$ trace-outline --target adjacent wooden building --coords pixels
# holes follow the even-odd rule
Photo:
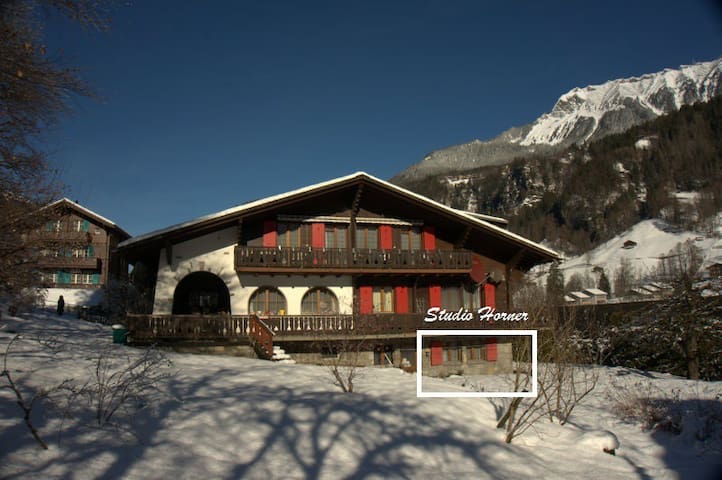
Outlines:
[[[37,233],[40,240],[39,244],[38,261],[42,283],[46,290],[45,302],[49,305],[55,305],[61,294],[68,307],[97,305],[102,299],[102,287],[107,284],[109,278],[119,275],[119,263],[113,252],[119,243],[130,238],[130,234],[110,220],[67,198],[63,198],[45,207],[48,220]]]
[[[168,343],[227,348],[249,341],[262,355],[270,353],[270,344],[281,345],[298,360],[314,361],[349,350],[343,342],[356,341],[365,363],[402,364],[413,360],[415,331],[424,328],[476,328],[480,325],[424,323],[425,314],[430,307],[474,310],[485,304],[499,310],[511,310],[511,286],[532,266],[557,259],[557,253],[506,230],[505,220],[459,211],[361,172],[249,203],[121,242],[117,250],[122,263],[142,268],[153,298],[152,310],[129,315],[127,321],[132,343]],[[483,351],[498,351],[493,346]]]

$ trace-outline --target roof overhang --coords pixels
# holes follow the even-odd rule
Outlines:
[[[496,217],[485,218],[479,215],[457,210],[393,184],[379,179],[364,172],[358,172],[353,174],[250,202],[218,212],[131,238],[120,243],[117,250],[132,257],[134,253],[151,250],[209,233],[216,230],[236,225],[245,218],[262,214],[346,189],[362,187],[365,198],[378,198],[379,203],[388,204],[386,200],[398,200],[411,204],[424,220],[434,224],[452,223],[456,225],[463,225],[469,229],[469,240],[472,244],[487,245],[498,250],[500,256],[507,260],[504,264],[513,261],[514,265],[526,270],[537,264],[558,260],[560,256],[554,251],[507,230],[498,225],[504,225],[503,220]]]

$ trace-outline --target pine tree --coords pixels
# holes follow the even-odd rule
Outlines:
[[[546,286],[547,301],[554,305],[558,305],[563,302],[564,290],[564,276],[558,267],[558,263],[554,262],[550,268]]]
[[[611,287],[610,282],[604,271],[605,270],[602,270],[598,282],[597,288],[607,293],[611,293]]]

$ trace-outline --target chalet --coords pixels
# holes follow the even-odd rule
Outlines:
[[[573,291],[568,294],[565,298],[568,302],[579,304],[588,304],[593,303],[592,297],[588,294],[584,292],[580,291]]]
[[[587,288],[583,290],[584,294],[588,295],[591,299],[591,303],[596,304],[602,303],[606,303],[608,298],[608,292],[606,292],[597,288]]]
[[[121,241],[128,239],[130,235],[112,221],[69,199],[63,198],[46,206],[45,210],[49,211],[49,220],[38,232],[40,247],[38,261],[42,283],[46,290],[45,303],[53,307],[61,294],[68,308],[98,304],[102,298],[102,287],[107,284],[108,279],[117,276],[119,264],[113,259],[112,252]]]
[[[500,218],[467,214],[361,172],[252,202],[124,241],[116,249],[123,263],[147,271],[145,288],[152,290],[153,303],[146,312],[131,313],[126,318],[130,341],[137,344],[164,343],[233,351],[248,342],[260,356],[270,356],[271,344],[281,346],[298,361],[317,361],[349,351],[343,342],[353,341],[363,364],[414,364],[416,330],[430,328],[481,328],[481,322],[424,322],[429,307],[475,311],[483,306],[511,312],[511,286],[532,266],[558,259],[557,253],[506,230],[506,222]],[[493,345],[474,353],[505,351]]]

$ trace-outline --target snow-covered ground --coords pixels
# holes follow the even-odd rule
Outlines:
[[[282,364],[243,358],[168,353],[172,374],[160,385],[167,395],[158,397],[155,407],[118,420],[135,436],[112,427],[101,429],[84,426],[73,417],[63,420],[46,407],[34,411],[33,420],[50,449],[40,449],[23,423],[22,413],[9,389],[0,389],[0,478],[176,478],[478,478],[571,478],[628,479],[717,478],[722,469],[722,441],[702,444],[687,429],[680,435],[643,431],[638,423],[622,420],[614,411],[613,392],[625,385],[632,388],[643,383],[658,392],[679,392],[679,396],[711,403],[722,389],[722,382],[693,382],[667,375],[600,367],[600,383],[592,396],[576,409],[565,427],[545,421],[510,444],[503,443],[503,431],[494,428],[504,400],[497,398],[416,398],[416,376],[397,369],[362,369],[353,394],[343,394],[333,385],[325,367]],[[0,347],[2,351],[17,332],[23,336],[12,347],[6,366],[27,396],[34,387],[53,385],[68,377],[81,384],[94,373],[95,358],[108,348],[117,359],[140,357],[143,351],[112,343],[111,328],[44,312],[0,319]],[[464,389],[462,377],[428,380],[442,389]],[[621,443],[614,457],[600,450],[612,435]],[[39,338],[52,339],[48,348],[34,341]]]
[[[722,231],[711,237],[688,231],[677,231],[661,220],[644,220],[626,231],[585,254],[567,259],[560,264],[559,268],[563,273],[566,281],[575,273],[586,276],[591,274],[594,267],[602,267],[611,281],[623,260],[627,260],[635,271],[638,276],[643,277],[654,273],[659,264],[660,257],[667,255],[679,244],[689,241],[699,248],[704,258],[703,267],[716,263],[722,263]],[[626,242],[635,242],[631,248],[624,248]]]

